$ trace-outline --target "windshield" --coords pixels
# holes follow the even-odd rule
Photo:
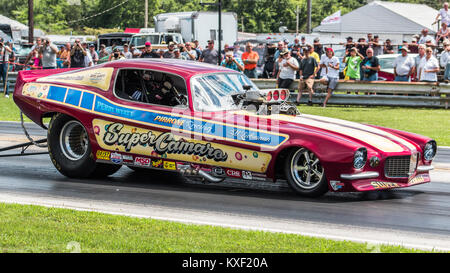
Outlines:
[[[231,95],[239,93],[244,93],[245,91],[243,86],[247,85],[251,87],[250,89],[255,91],[259,90],[244,74],[238,73],[219,73],[217,74],[212,74],[195,77],[191,79],[191,90],[193,98],[194,109],[197,111],[210,112],[214,111],[237,110],[238,106],[234,102]]]
[[[136,47],[140,46],[144,46],[146,42],[150,42],[152,44],[160,44],[160,35],[158,34],[148,34],[150,35],[146,35],[134,36],[132,39],[131,44],[135,45]]]

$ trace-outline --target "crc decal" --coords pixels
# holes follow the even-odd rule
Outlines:
[[[110,159],[111,152],[107,151],[98,150],[96,154],[97,159],[101,160],[105,160],[109,161]]]
[[[372,185],[374,189],[384,189],[395,188],[400,187],[400,185],[396,183],[386,182],[371,182],[371,186]]]
[[[134,161],[134,165],[138,166],[149,167],[151,162],[150,158],[138,157],[136,157]]]
[[[107,150],[117,152],[123,154],[131,154],[142,157],[161,158],[168,161],[181,162],[186,162],[201,166],[212,166],[221,167],[224,176],[226,169],[233,169],[244,170],[259,173],[265,173],[273,157],[268,153],[222,144],[187,137],[169,132],[165,132],[147,128],[137,127],[122,123],[118,123],[99,119],[94,119],[92,124],[95,137],[98,144],[102,150]]]
[[[241,178],[241,171],[237,170],[229,169],[226,171],[227,176],[237,178]]]
[[[177,169],[176,164],[175,162],[169,161],[164,161],[163,168],[169,170],[175,170]]]
[[[126,151],[130,151],[132,147],[138,145],[151,147],[158,153],[162,155],[166,153],[171,154],[181,154],[196,155],[201,157],[205,157],[209,159],[213,159],[218,162],[227,160],[228,156],[225,152],[219,149],[216,149],[209,143],[204,144],[191,142],[182,140],[175,140],[174,135],[169,132],[157,135],[150,131],[143,133],[120,133],[124,127],[124,125],[120,123],[114,123],[107,125],[108,128],[103,137],[103,142],[108,145],[113,145],[116,143],[120,146],[124,146]]]

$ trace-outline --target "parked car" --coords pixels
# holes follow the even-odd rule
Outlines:
[[[437,149],[436,142],[430,138],[398,130],[299,113],[296,106],[289,103],[289,91],[281,89],[261,90],[243,74],[220,66],[169,59],[136,59],[111,62],[79,70],[20,71],[14,93],[14,100],[20,110],[34,122],[45,129],[43,118],[52,118],[48,128],[48,149],[50,157],[57,170],[65,176],[82,178],[112,175],[124,164],[134,170],[152,169],[176,172],[201,178],[208,182],[218,183],[229,177],[247,180],[271,180],[285,179],[294,191],[304,196],[318,196],[327,192],[384,190],[405,187],[430,182],[429,171],[433,168],[431,164]],[[158,179],[155,174],[148,179]]]
[[[146,42],[150,42],[153,49],[167,49],[167,45],[171,42],[179,43],[183,43],[183,39],[180,33],[170,33],[156,32],[154,33],[141,33],[133,35],[131,39],[130,44],[134,44],[137,49],[143,49]]]
[[[379,59],[380,66],[380,70],[378,74],[379,78],[379,80],[390,81],[394,81],[395,77],[394,72],[394,63],[396,58],[402,54],[383,54],[376,57]],[[408,54],[410,57],[414,58],[419,54]]]

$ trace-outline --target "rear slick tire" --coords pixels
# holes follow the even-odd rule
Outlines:
[[[104,177],[112,174],[119,170],[122,165],[112,165],[96,162],[92,153],[89,136],[85,127],[77,120],[69,116],[61,114],[58,114],[52,118],[49,126],[47,135],[48,149],[51,160],[53,164],[59,172],[65,176],[72,178]]]
[[[324,195],[328,190],[328,184],[325,175],[325,171],[316,155],[312,152],[304,148],[300,148],[291,151],[288,155],[284,168],[287,181],[289,185],[297,194],[308,197],[318,197]]]

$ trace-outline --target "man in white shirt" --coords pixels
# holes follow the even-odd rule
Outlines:
[[[450,44],[448,41],[444,41],[444,50],[441,55],[440,58],[440,64],[445,70],[444,77],[444,81],[447,83],[449,83],[450,77]]]
[[[123,56],[127,59],[132,59],[133,57],[133,53],[129,51],[129,47],[128,44],[125,43],[123,46]]]
[[[86,52],[86,54],[84,58],[85,66],[85,67],[89,67],[93,66],[93,62],[92,57],[87,47],[87,42],[83,42],[82,45],[83,48]]]
[[[426,56],[421,61],[419,71],[419,76],[420,74],[419,80],[423,82],[437,82],[437,72],[439,72],[439,63],[435,57],[433,56],[433,52],[431,48],[426,48],[425,53],[426,51]]]
[[[410,52],[408,48],[404,46],[401,49],[402,54],[395,59],[394,64],[394,69],[395,81],[408,82],[410,81],[410,77],[413,71],[414,65],[414,60],[407,54]]]
[[[277,78],[278,80],[278,87],[281,88],[289,88],[295,79],[297,71],[299,68],[299,64],[297,60],[290,55],[290,51],[288,49],[284,49],[280,54],[282,58],[279,64],[280,69],[279,70]]]
[[[438,21],[440,16],[441,18],[441,22],[446,24],[448,27],[450,24],[450,17],[449,6],[448,2],[446,2],[443,4],[443,8],[439,10],[439,12],[436,18],[434,23],[432,24],[436,24]]]
[[[434,37],[428,35],[428,29],[423,29],[422,31],[422,35],[418,43],[419,44],[426,44],[427,42],[431,42],[433,46],[434,44],[434,39],[435,41]]]
[[[326,107],[327,102],[331,97],[333,91],[336,87],[338,83],[339,77],[339,69],[340,63],[338,57],[334,56],[334,52],[332,48],[327,48],[326,52],[326,56],[323,57],[320,62],[320,66],[322,67],[322,71],[326,70],[326,76],[321,79],[321,83],[327,85],[327,95],[323,103],[323,107]]]

